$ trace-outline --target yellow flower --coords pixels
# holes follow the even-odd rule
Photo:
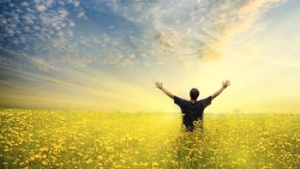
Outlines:
[[[153,162],[152,165],[153,167],[157,167],[159,164],[157,162]]]
[[[71,146],[70,145],[69,150],[76,150],[76,146]]]
[[[48,150],[48,148],[46,147],[41,147],[39,150],[42,152],[47,152]]]
[[[103,157],[99,155],[98,154],[97,159],[102,160],[103,160]]]
[[[138,163],[137,162],[133,162],[133,166],[136,166],[134,167],[138,166]]]
[[[93,162],[93,160],[91,159],[89,159],[84,163],[89,164]]]
[[[35,157],[33,155],[31,158],[30,156],[30,161],[34,161],[35,159]]]
[[[47,165],[49,163],[47,161],[43,160],[42,163],[43,165]]]
[[[33,156],[37,159],[39,159],[43,157],[39,154],[37,154]]]

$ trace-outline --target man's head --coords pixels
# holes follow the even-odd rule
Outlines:
[[[190,91],[190,96],[192,100],[197,100],[198,96],[199,96],[199,92],[198,89],[194,88],[193,87]]]

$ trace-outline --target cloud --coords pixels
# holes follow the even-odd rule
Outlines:
[[[68,14],[68,13],[65,9],[62,9],[58,10],[58,11],[60,15],[60,17],[65,18]]]
[[[76,13],[79,7],[80,8],[79,4],[75,6],[72,4],[78,2],[76,1],[70,0],[64,3],[58,3],[53,0],[44,0],[46,1],[34,0],[36,1],[22,2],[6,3],[1,7],[2,11],[0,15],[0,24],[4,28],[0,30],[0,44],[5,48],[18,51],[18,52],[26,54],[30,56],[41,57],[45,58],[52,54],[54,41],[67,46],[73,42],[68,43],[74,35],[72,28],[76,26],[76,25],[72,18],[68,17],[69,13]]]
[[[55,0],[47,0],[44,2],[46,6],[51,7],[55,2]]]
[[[80,2],[78,1],[74,1],[73,5],[76,7],[78,7],[80,4]]]
[[[49,74],[49,71],[55,69],[54,67],[44,62],[46,61],[42,60],[44,59],[36,58],[29,57],[27,58],[30,63],[36,67],[37,67],[37,69],[43,72],[48,72]]]
[[[0,32],[0,43],[4,48],[12,49],[43,60],[50,60],[54,62],[67,62],[74,65],[87,65],[95,62],[123,67],[131,67],[140,64],[149,65],[149,60],[156,64],[162,64],[167,63],[168,59],[174,59],[181,63],[188,63],[191,57],[199,58],[208,57],[217,57],[219,49],[236,34],[250,28],[260,17],[263,12],[284,1],[276,0],[250,0],[228,1],[209,1],[205,0],[193,1],[177,0],[176,3],[167,0],[157,1],[109,1],[105,0],[85,1],[72,0],[64,1],[45,0],[45,1],[36,0],[28,2],[11,3],[3,7],[4,12],[0,14],[0,23],[3,28]],[[84,29],[80,29],[82,23],[86,24]],[[95,59],[89,59],[91,55]]]
[[[44,5],[39,5],[35,8],[40,12],[42,12],[46,10],[48,8]]]
[[[86,16],[84,11],[80,11],[82,12],[78,13],[77,17],[80,19],[88,19],[88,17]]]
[[[119,54],[114,55],[110,55],[102,60],[100,63],[107,65],[115,65],[119,67],[133,67],[137,65],[138,64],[138,60],[136,59],[134,54],[128,55],[130,56],[123,55],[119,53]]]
[[[100,12],[109,13],[109,12],[124,18],[128,21],[143,27],[144,34],[142,38],[147,38],[151,35],[160,45],[155,45],[149,50],[154,50],[158,54],[163,53],[167,55],[193,55],[201,58],[207,55],[211,57],[216,54],[223,44],[231,40],[231,39],[235,34],[246,30],[252,26],[261,16],[264,12],[276,5],[286,1],[284,0],[256,0],[224,1],[192,1],[188,3],[183,0],[179,0],[174,3],[173,1],[137,2],[131,2],[131,3],[119,1],[96,1],[94,4],[94,9]],[[101,5],[107,8],[97,8]],[[149,41],[149,43],[153,43],[153,41]]]
[[[26,7],[30,6],[29,5],[29,3],[27,2],[23,2],[22,1],[21,6]]]
[[[12,36],[14,35],[14,30],[9,28],[6,30],[9,35]]]
[[[61,61],[65,63],[66,63],[80,67],[85,67],[89,64],[94,63],[96,61],[96,57],[92,56],[87,56],[83,57],[77,56],[76,57],[72,56],[64,56]]]
[[[42,59],[29,56],[23,53],[16,52],[12,50],[5,49],[1,47],[0,48],[0,55],[1,53],[0,61],[0,65],[7,68],[11,69],[15,69],[17,71],[31,71],[33,70],[45,73],[50,73],[51,71],[56,69],[55,67],[47,63]]]
[[[255,0],[253,1],[246,1],[240,5],[236,7],[235,12],[237,17],[231,22],[228,23],[230,23],[230,27],[229,27],[224,30],[226,36],[230,38],[236,33],[241,32],[250,28],[253,24],[254,23],[260,19],[262,14],[274,6],[286,2],[286,0]]]

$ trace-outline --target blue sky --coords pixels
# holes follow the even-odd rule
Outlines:
[[[89,109],[100,109],[104,111],[147,111],[177,112],[176,106],[154,87],[154,81],[163,81],[166,87],[175,94],[188,99],[188,92],[191,87],[198,87],[203,97],[211,94],[220,87],[222,80],[228,79],[232,81],[232,86],[207,110],[213,112],[229,112],[237,108],[247,112],[261,111],[266,112],[292,112],[299,111],[297,98],[300,94],[299,85],[300,51],[297,44],[300,39],[299,30],[300,2],[295,0],[259,0],[217,1],[197,0],[189,1],[177,0],[147,1],[137,0],[133,1],[103,0],[84,1],[76,0],[59,1],[53,0],[16,1],[11,0],[1,0],[0,13],[0,83],[1,97],[0,106],[9,107]]]

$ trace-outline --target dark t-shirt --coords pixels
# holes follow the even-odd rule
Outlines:
[[[196,103],[191,103],[190,101],[174,96],[174,103],[178,105],[184,115],[183,120],[183,124],[184,122],[185,126],[193,126],[193,121],[195,121],[199,119],[202,120],[203,118],[203,112],[206,107],[211,104],[212,97],[210,96],[206,98],[195,102]]]

